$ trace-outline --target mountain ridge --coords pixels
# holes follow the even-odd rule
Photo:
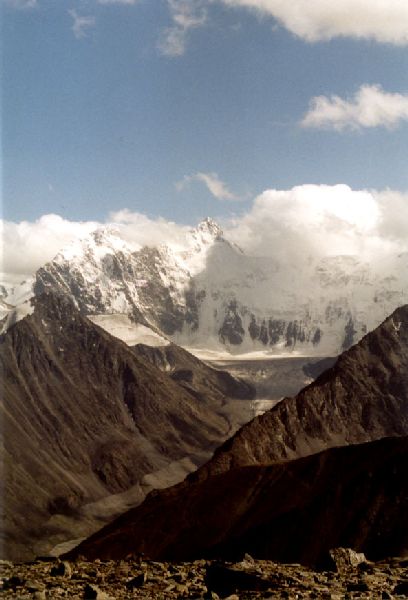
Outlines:
[[[185,347],[217,349],[235,354],[261,350],[272,354],[297,353],[325,356],[338,354],[376,326],[399,305],[408,301],[408,255],[402,254],[385,259],[379,270],[354,256],[330,256],[300,265],[282,264],[270,258],[248,256],[237,246],[226,239],[220,227],[208,218],[177,242],[147,247],[131,246],[121,238],[120,231],[107,227],[72,245],[38,270],[35,276],[3,299],[10,304],[17,304],[28,297],[49,290],[70,295],[82,313],[91,315],[122,314]],[[3,306],[3,316],[7,313],[7,306]]]
[[[331,547],[347,544],[377,556],[408,551],[407,491],[406,466],[408,429],[408,305],[399,308],[376,329],[340,356],[336,363],[293,398],[286,398],[273,408],[244,426],[218,449],[210,460],[179,484],[162,492],[150,494],[140,507],[123,515],[80,545],[69,556],[83,555],[92,558],[122,558],[129,552],[149,554],[151,558],[187,559],[207,556],[224,558],[235,552],[255,552],[263,558],[285,560],[320,561]]]
[[[408,551],[407,482],[405,470],[408,441],[407,436],[399,438],[386,438],[362,444],[328,449],[320,453],[290,461],[266,466],[248,466],[236,468],[203,481],[185,482],[168,489],[151,493],[142,505],[126,513],[87,539],[63,558],[74,559],[81,555],[87,559],[118,560],[130,555],[136,557],[140,554],[152,560],[173,560],[180,561],[202,559],[241,560],[247,553],[256,558],[328,568],[330,549],[341,546],[364,552],[371,559],[376,560],[390,556],[402,556]]]

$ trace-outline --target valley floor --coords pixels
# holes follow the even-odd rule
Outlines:
[[[359,598],[364,599],[387,599],[408,597],[408,559],[390,559],[376,563],[364,562],[357,566],[338,571],[315,571],[299,565],[288,565],[253,559],[248,556],[237,564],[217,563],[200,560],[192,562],[174,563],[135,560],[119,561],[99,561],[89,562],[79,561],[72,563],[39,561],[22,564],[13,564],[5,561],[1,561],[0,597],[23,600],[43,600],[64,598],[72,600],[86,599],[109,600],[135,599],[154,600],[230,598],[228,600],[241,600],[257,598],[314,599],[338,600]]]

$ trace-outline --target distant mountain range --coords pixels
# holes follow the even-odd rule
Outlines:
[[[4,329],[30,311],[30,298],[51,290],[60,294],[69,294],[81,313],[100,317],[99,324],[115,335],[124,334],[124,327],[118,329],[117,317],[129,319],[127,334],[135,339],[143,333],[152,339],[156,334],[185,347],[220,350],[236,353],[264,350],[277,354],[291,352],[325,356],[336,355],[350,346],[375,327],[396,308],[408,301],[408,257],[406,253],[384,258],[383,264],[370,265],[354,256],[333,256],[317,261],[311,259],[299,264],[282,264],[269,258],[247,256],[240,248],[226,239],[218,225],[208,218],[187,234],[183,243],[133,249],[120,237],[120,233],[108,227],[96,231],[84,240],[75,242],[38,270],[34,276],[10,292],[4,289],[0,304]]]
[[[408,492],[406,470],[408,421],[408,305],[398,309],[374,331],[368,334],[356,345],[342,354],[336,363],[295,397],[282,400],[277,406],[245,425],[216,451],[212,459],[176,487],[150,494],[141,506],[124,514],[76,548],[69,556],[83,555],[89,558],[122,558],[130,553],[143,554],[153,559],[236,558],[248,552],[256,557],[316,564],[324,562],[330,548],[346,544],[375,558],[408,552]]]

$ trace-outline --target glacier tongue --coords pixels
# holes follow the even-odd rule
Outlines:
[[[59,293],[70,295],[83,313],[99,319],[98,324],[118,333],[126,339],[148,334],[152,344],[169,339],[189,348],[229,352],[233,354],[260,352],[280,355],[289,353],[324,355],[337,354],[375,327],[398,306],[408,302],[408,253],[386,256],[377,264],[369,264],[354,256],[330,256],[317,261],[306,257],[302,264],[282,264],[270,258],[247,256],[235,245],[226,240],[219,226],[212,219],[206,219],[187,234],[184,243],[163,245],[153,247],[130,245],[121,238],[120,230],[107,227],[96,230],[87,238],[74,243],[37,271],[34,277],[14,289],[13,293],[0,298],[3,317],[15,306],[28,301],[30,297],[51,289]],[[149,329],[131,330],[130,322]],[[13,319],[20,318],[15,311]]]

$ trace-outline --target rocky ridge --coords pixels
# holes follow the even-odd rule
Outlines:
[[[293,398],[286,398],[273,408],[246,425],[217,450],[212,460],[201,468],[195,475],[201,479],[241,466],[264,464],[306,456],[331,447],[365,442],[389,436],[402,436],[408,433],[408,305],[399,308],[376,329],[368,334],[358,343],[340,355],[335,364]]]
[[[321,568],[326,568],[329,549],[338,546],[347,546],[366,553],[369,558],[378,559],[393,555],[405,555],[408,551],[408,481],[406,477],[406,458],[408,454],[408,437],[384,439],[365,444],[331,449],[305,458],[271,465],[236,468],[202,481],[187,480],[175,487],[150,494],[142,505],[126,513],[93,535],[68,554],[69,558],[83,556],[89,559],[119,559],[131,554],[143,554],[153,560],[191,560],[201,558],[236,560],[247,552],[258,559],[270,559],[288,563],[299,563]]]

